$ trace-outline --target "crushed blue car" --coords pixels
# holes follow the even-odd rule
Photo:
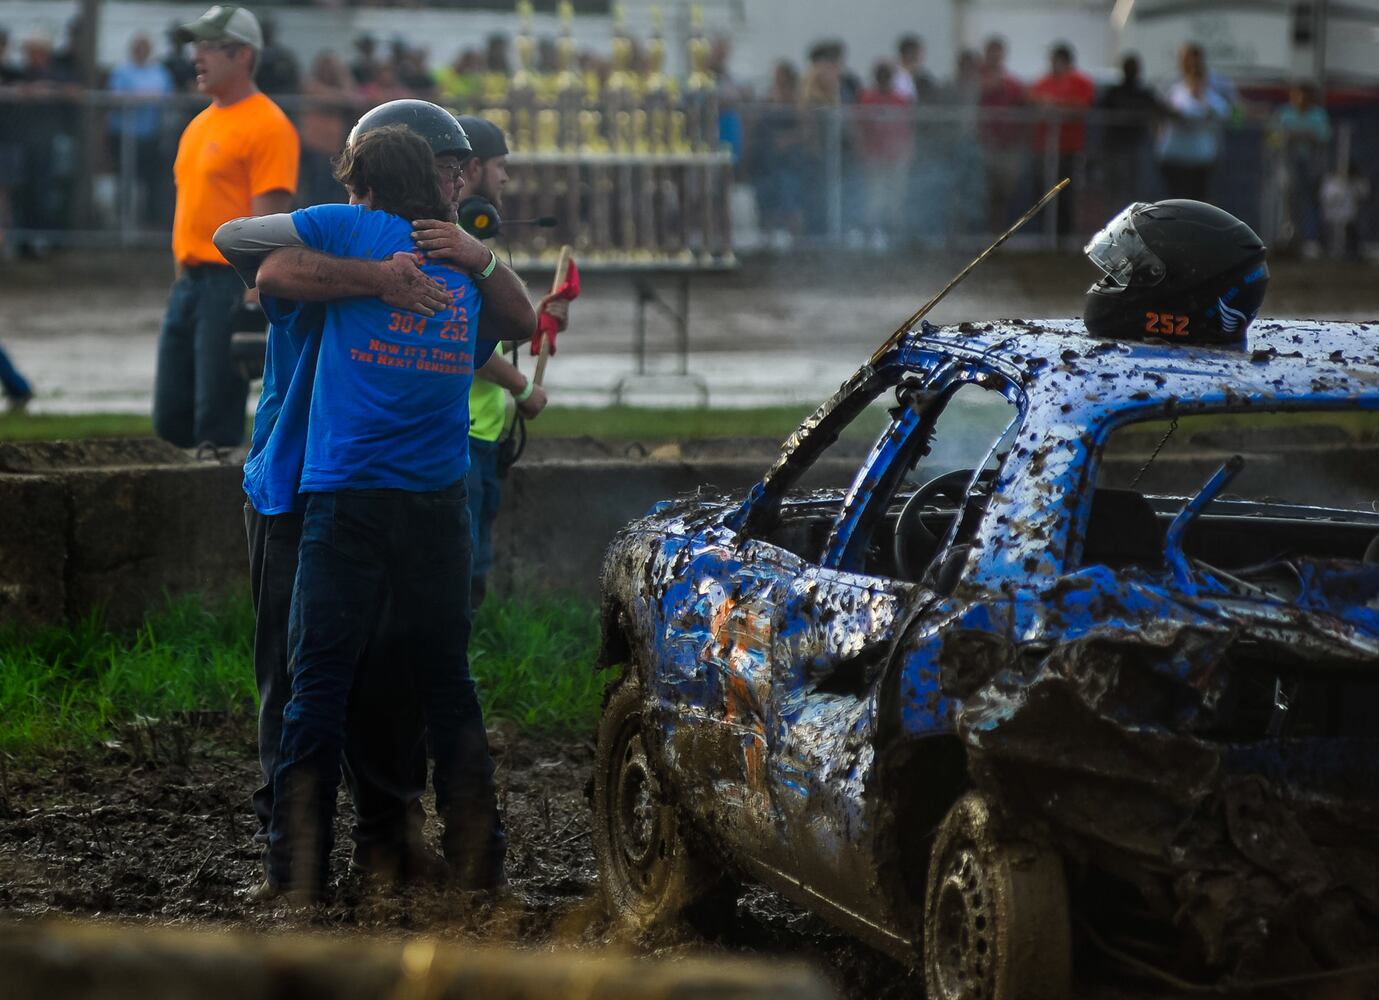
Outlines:
[[[787,440],[776,463],[747,494],[666,500],[615,537],[602,570],[603,664],[624,666],[600,722],[593,795],[594,839],[604,896],[615,915],[643,929],[674,920],[750,877],[922,971],[931,998],[1059,997],[1069,990],[1075,952],[1181,986],[1228,989],[1376,977],[1379,925],[1379,327],[1258,321],[1244,351],[1089,338],[1075,320],[915,328],[857,372]],[[807,490],[798,485],[849,424],[880,400],[891,416],[846,490]]]

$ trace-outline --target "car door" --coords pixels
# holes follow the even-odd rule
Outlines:
[[[1019,413],[1013,405],[1001,405],[1001,395],[973,382],[981,376],[965,371],[900,411],[858,474],[819,560],[791,579],[785,600],[776,602],[771,664],[772,681],[768,739],[768,768],[779,868],[806,888],[863,917],[879,919],[871,820],[877,813],[868,799],[874,774],[879,685],[898,631],[941,605],[943,599],[927,573],[922,582],[908,582],[866,571],[866,551],[894,502],[920,482],[964,469],[974,485],[995,465]],[[943,563],[962,540],[958,533],[967,512],[966,503],[955,514],[949,536],[935,550],[934,563]]]
[[[901,407],[862,465],[817,560],[794,575],[773,609],[767,772],[772,805],[774,858],[770,860],[780,877],[791,879],[806,891],[863,914],[872,903],[869,895],[871,858],[865,846],[864,797],[873,762],[876,713],[874,691],[897,627],[910,607],[927,604],[933,595],[917,584],[861,571],[870,534],[882,521],[926,417],[920,406]]]
[[[773,671],[779,627],[791,620],[782,610],[799,596],[796,586],[818,558],[812,540],[781,540],[781,525],[803,516],[808,523],[831,525],[841,500],[787,502],[783,496],[858,419],[887,383],[872,376],[845,386],[793,435],[775,466],[751,493],[736,517],[690,536],[668,565],[655,570],[675,580],[662,602],[664,626],[661,667],[653,681],[665,728],[667,761],[675,769],[677,789],[692,815],[711,820],[715,838],[745,858],[756,858],[785,825],[776,813],[767,766],[771,734],[776,727]],[[760,527],[751,527],[752,517],[770,506]]]

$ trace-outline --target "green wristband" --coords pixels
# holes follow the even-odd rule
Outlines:
[[[534,380],[529,379],[526,384],[525,388],[519,393],[513,394],[514,401],[519,404],[528,400],[533,394],[536,384]]]
[[[490,260],[485,268],[480,272],[474,274],[475,280],[484,280],[490,277],[498,264],[496,254],[490,247]]]

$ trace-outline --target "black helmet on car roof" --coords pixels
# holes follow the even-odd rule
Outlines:
[[[428,142],[435,156],[452,155],[464,159],[472,154],[471,145],[462,127],[450,112],[433,103],[415,99],[402,99],[385,103],[370,110],[361,117],[350,132],[348,143],[352,145],[359,136],[381,127],[393,125],[405,126]]]
[[[1084,321],[1091,335],[1121,339],[1159,338],[1176,343],[1244,347],[1247,331],[1262,305],[1269,275],[1264,244],[1249,226],[1220,208],[1190,199],[1128,205],[1083,250],[1104,274],[1088,291]]]

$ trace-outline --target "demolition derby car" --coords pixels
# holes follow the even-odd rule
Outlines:
[[[1352,975],[1379,956],[1379,369],[1368,326],[1258,322],[1244,351],[1090,339],[1076,321],[912,329],[858,372],[790,437],[772,468],[746,495],[664,501],[615,537],[603,567],[603,663],[624,665],[600,721],[594,783],[594,840],[605,898],[618,915],[642,929],[691,911],[740,876],[753,877],[907,963],[922,967],[931,998],[1058,996],[1069,988],[1074,947],[1173,983],[1249,987]],[[867,406],[893,392],[890,420],[845,491],[801,489],[801,479]]]

